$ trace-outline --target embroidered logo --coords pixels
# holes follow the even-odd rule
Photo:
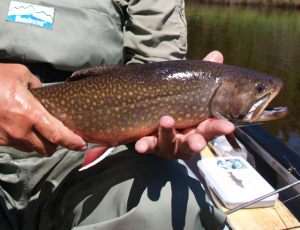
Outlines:
[[[10,22],[14,22],[32,25],[32,26],[36,26],[48,29],[53,29],[54,11],[55,11],[53,7],[48,7],[37,5],[21,2],[15,1],[11,1],[10,4],[8,14],[6,20]]]

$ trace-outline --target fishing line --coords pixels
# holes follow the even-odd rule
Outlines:
[[[251,201],[245,203],[236,207],[225,212],[226,215],[232,214],[232,213],[237,211],[241,209],[249,206],[260,201],[273,195],[280,192],[285,190],[296,185],[300,184],[300,180],[298,180],[293,183],[276,190],[272,192],[266,194]]]
[[[284,201],[282,201],[282,203],[286,203],[290,201],[299,197],[300,197],[300,194],[296,195],[295,196],[288,199]]]

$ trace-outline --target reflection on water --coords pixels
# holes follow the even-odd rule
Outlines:
[[[188,21],[189,39],[189,47],[188,58],[195,59],[199,59],[212,50],[218,49],[225,55],[225,63],[249,68],[272,75],[280,77],[284,82],[284,88],[278,97],[273,101],[273,105],[287,106],[289,109],[289,114],[287,118],[269,123],[264,125],[267,129],[286,143],[291,148],[300,154],[300,50],[300,12],[294,11],[290,11],[263,9],[264,10],[221,6],[214,6],[194,5],[188,4],[186,12]]]

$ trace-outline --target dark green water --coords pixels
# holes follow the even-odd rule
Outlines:
[[[279,96],[273,101],[272,105],[278,105],[289,107],[289,113],[288,117],[281,120],[274,121],[263,126],[280,139],[296,152],[300,154],[300,11],[290,11],[286,10],[243,8],[223,6],[214,6],[187,4],[186,15],[187,13],[189,47],[188,58],[193,59],[200,59],[212,50],[220,50],[224,55],[225,59],[225,63],[252,69],[272,75],[280,77],[284,82],[284,87]]]

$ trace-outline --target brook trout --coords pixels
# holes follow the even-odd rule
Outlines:
[[[203,61],[186,60],[170,61],[145,64],[137,64],[124,66],[98,67],[77,71],[65,82],[34,89],[30,91],[50,113],[60,120],[69,128],[89,142],[113,146],[133,142],[143,136],[148,135],[156,131],[161,116],[168,115],[172,116],[176,122],[176,128],[180,129],[195,126],[207,118],[211,117],[227,119],[238,125],[242,125],[273,120],[283,117],[287,114],[287,108],[281,107],[266,110],[267,106],[280,90],[283,84],[281,80],[250,70],[233,66]]]

